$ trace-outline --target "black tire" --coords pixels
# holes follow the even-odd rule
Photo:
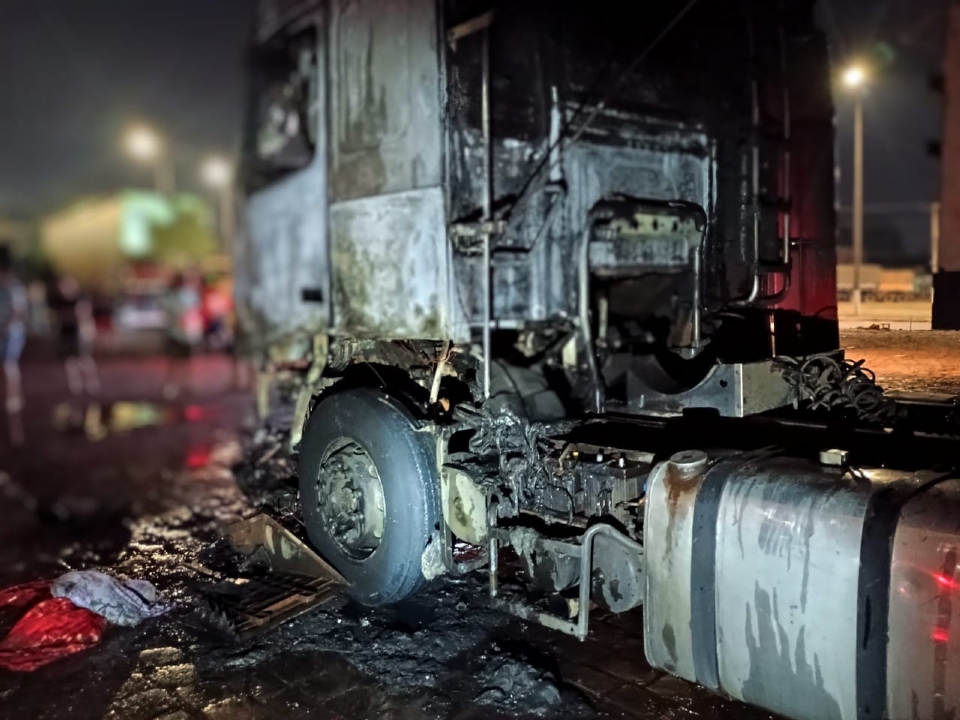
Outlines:
[[[309,538],[316,548],[351,584],[351,595],[364,605],[377,606],[398,602],[416,593],[428,583],[422,572],[422,554],[439,526],[439,482],[433,436],[418,429],[410,412],[397,401],[382,391],[366,388],[356,388],[332,394],[316,406],[307,422],[301,444],[298,471],[302,509]],[[352,440],[366,451],[380,475],[385,509],[383,534],[376,549],[366,558],[358,559],[344,552],[325,527],[319,504],[318,480],[324,458],[345,439]]]

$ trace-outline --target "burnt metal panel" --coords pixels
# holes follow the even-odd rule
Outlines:
[[[264,42],[283,29],[312,13],[319,13],[323,8],[326,0],[260,0],[257,7],[254,37],[255,42]]]
[[[889,640],[887,647],[887,675],[888,717],[918,720],[945,720],[956,717],[960,704],[960,562],[960,480],[950,480],[914,497],[903,507],[893,542],[892,568],[890,577]]]
[[[861,536],[872,485],[866,484],[839,483],[841,472],[825,472],[820,466],[788,458],[774,458],[746,469],[728,480],[723,492],[717,526],[716,563],[717,652],[721,687],[731,696],[801,720],[857,720],[857,633]]]
[[[704,310],[707,314],[750,295],[758,260],[779,263],[788,212],[792,235],[802,249],[793,251],[792,287],[783,304],[804,316],[778,324],[777,347],[793,348],[792,354],[835,349],[838,341],[832,295],[833,191],[829,176],[832,129],[825,45],[813,22],[811,3],[700,3],[643,62],[637,62],[647,44],[679,9],[668,2],[645,8],[644,27],[618,22],[624,8],[616,3],[530,2],[494,4],[496,16],[489,29],[494,205],[509,227],[495,245],[529,251],[494,268],[494,317],[501,320],[522,321],[570,316],[574,297],[572,251],[590,208],[603,193],[623,193],[639,198],[684,199],[701,204],[709,217],[702,261]],[[445,55],[447,171],[451,219],[470,221],[479,217],[484,187],[484,155],[480,120],[482,32],[451,43]],[[446,0],[445,29],[469,20],[492,6],[467,0]],[[480,268],[468,253],[454,260],[467,287],[479,287]],[[728,359],[758,359],[771,353],[767,327],[751,329],[760,352]],[[760,294],[775,294],[784,287],[780,275],[764,279]],[[758,144],[757,188],[753,188],[752,147]],[[689,172],[699,162],[711,169],[706,173]],[[756,218],[758,250],[753,249]],[[658,163],[658,154],[674,163]],[[604,183],[597,193],[594,178]]]
[[[385,339],[469,339],[469,332],[464,325],[450,271],[450,245],[447,240],[442,189],[436,187],[343,202],[331,205],[331,227],[335,330],[337,334]]]
[[[338,201],[439,185],[441,181],[441,145],[439,67],[435,0],[339,0],[333,3],[330,38],[331,58],[330,88],[332,137],[331,158],[331,200]]]
[[[499,320],[534,320],[566,318],[576,311],[576,246],[596,202],[616,192],[642,199],[685,200],[703,206],[713,226],[716,194],[715,151],[718,137],[728,135],[746,111],[747,82],[740,73],[744,50],[735,33],[712,33],[721,14],[729,22],[730,7],[700,6],[640,68],[626,69],[649,40],[678,10],[666,4],[648,8],[643,28],[616,24],[624,9],[615,3],[593,5],[534,1],[522,3],[497,3],[489,40],[490,49],[494,203],[508,221],[507,232],[495,241],[497,248],[509,248],[515,255],[494,270],[494,316]],[[457,41],[446,54],[448,170],[451,218],[462,220],[477,218],[482,201],[484,152],[480,121],[482,37],[480,32]],[[447,26],[470,19],[481,8],[464,0],[447,0]],[[480,273],[474,258],[455,257],[458,271],[475,288]]]
[[[834,109],[829,83],[810,81],[812,77],[829,78],[830,64],[825,38],[802,21],[795,21],[787,26],[787,63],[785,83],[790,95],[789,118],[790,122],[789,203],[792,250],[792,286],[777,308],[794,312],[775,319],[777,350],[779,354],[790,355],[828,351],[839,347],[836,300],[836,223],[834,202],[835,190],[835,146]],[[769,291],[779,290],[784,286],[781,281]]]
[[[568,260],[573,254],[573,242],[585,229],[591,209],[605,198],[618,194],[649,200],[671,201],[678,200],[699,205],[712,220],[714,166],[711,140],[696,128],[680,126],[666,129],[655,136],[649,135],[638,138],[638,147],[616,147],[605,145],[581,144],[569,149],[564,158],[564,173],[569,189],[562,211],[564,236],[550,244],[552,255],[550,262],[554,279],[547,305],[554,314],[574,313],[576,299],[569,289],[576,287],[577,267]]]
[[[235,251],[235,295],[238,299],[238,319],[243,335],[256,350],[298,336],[309,336],[329,328],[331,314],[327,195],[327,157],[325,93],[321,91],[318,95],[316,142],[313,159],[307,167],[293,172],[248,196],[243,212],[243,226]],[[322,88],[325,70],[324,32],[318,31],[317,73]],[[320,23],[322,15],[315,15],[314,20]]]
[[[591,242],[589,250],[590,265],[594,272],[602,275],[605,270],[613,276],[624,271],[633,272],[633,267],[641,267],[666,271],[686,271],[694,262],[704,235],[692,218],[684,219],[637,213],[632,220],[636,227],[627,227],[623,232],[612,232],[601,234]]]
[[[644,612],[644,639],[646,656],[652,665],[694,682],[703,681],[696,671],[695,642],[692,626],[691,578],[693,573],[693,547],[696,525],[695,506],[704,478],[706,456],[696,452],[694,467],[690,469],[690,463],[674,462],[676,456],[654,468],[647,481],[647,496],[644,526],[644,542],[646,573],[646,596]],[[690,452],[677,455],[691,456]]]
[[[330,303],[326,205],[322,201],[326,168],[322,161],[293,176],[252,196],[248,201],[246,230],[237,262],[236,293],[243,301],[248,318],[262,341],[270,342],[298,333],[313,334],[329,327]],[[315,292],[310,302],[304,302],[304,290]]]
[[[947,720],[960,702],[960,690],[954,687],[960,660],[960,640],[955,631],[960,615],[957,587],[960,547],[960,481],[923,473],[914,474],[882,469],[852,471],[791,457],[754,454],[717,461],[704,476],[684,480],[668,462],[654,469],[648,481],[644,536],[647,577],[645,647],[648,660],[655,666],[797,720],[896,718]]]
[[[662,370],[644,357],[634,361],[627,372],[627,408],[630,412],[649,415],[670,416],[681,416],[685,409],[709,408],[726,417],[745,417],[788,406],[797,400],[797,388],[786,381],[773,361],[766,360],[749,363],[722,363],[714,365],[703,379],[693,387],[670,391],[662,386],[658,390],[658,385],[664,378]]]
[[[650,200],[691,202],[703,208],[709,217],[715,202],[715,164],[712,141],[700,128],[663,122],[654,128],[625,130],[620,139],[630,138],[632,147],[581,142],[569,148],[560,162],[566,190],[562,193],[546,189],[534,191],[508,225],[507,233],[497,241],[493,276],[495,317],[500,320],[536,320],[570,316],[576,313],[577,265],[570,260],[576,256],[576,245],[586,226],[591,209],[604,199],[619,194]],[[543,148],[514,139],[506,139],[497,144],[499,162],[519,175],[522,156],[534,156]],[[480,266],[475,255],[455,257],[462,283],[468,287],[479,287]],[[477,158],[469,131],[457,136],[451,152],[464,154],[472,166]],[[479,319],[479,296],[466,293],[473,298],[471,318]]]

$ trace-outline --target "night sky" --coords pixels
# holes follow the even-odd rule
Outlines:
[[[867,208],[865,245],[869,262],[872,246],[881,242],[877,231],[888,225],[899,235],[904,256],[924,260],[929,246],[929,214],[924,205],[939,198],[939,160],[928,155],[927,141],[941,138],[942,100],[929,86],[930,75],[941,72],[945,0],[818,0],[821,21],[830,38],[832,54],[839,66],[849,57],[863,56],[874,62],[875,76],[865,98],[865,201]],[[853,135],[852,101],[843,91],[835,93],[841,179],[839,203],[848,208],[852,201]],[[890,204],[912,206],[902,210]],[[841,223],[850,216],[841,214]]]
[[[139,119],[153,124],[175,143],[180,187],[196,187],[196,161],[207,152],[233,153],[239,143],[243,90],[243,53],[256,0],[0,0],[0,213],[40,212],[89,193],[150,184],[150,174],[124,156],[120,142],[123,129]],[[866,103],[867,203],[926,202],[937,197],[938,163],[926,155],[926,141],[940,136],[940,100],[928,87],[928,74],[939,70],[942,41],[942,0],[820,0],[820,10],[837,60],[866,51],[882,63]],[[850,204],[851,120],[849,100],[837,96],[842,176],[841,203]],[[924,244],[924,218],[897,217],[909,246]]]
[[[0,0],[0,213],[52,208],[82,195],[127,186],[148,186],[151,173],[131,162],[123,153],[121,138],[125,128],[139,119],[151,123],[175,144],[179,184],[188,189],[196,185],[197,159],[207,152],[234,153],[238,145],[243,102],[243,53],[252,23],[253,0]]]

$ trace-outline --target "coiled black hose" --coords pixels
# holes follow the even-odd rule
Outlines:
[[[847,412],[864,421],[883,424],[890,422],[896,414],[896,406],[893,400],[885,396],[883,388],[876,383],[876,374],[864,366],[864,360],[853,361],[846,359],[838,359],[828,353],[803,358],[781,357],[776,359],[785,380],[796,388],[798,404],[805,401],[811,410],[825,410]]]

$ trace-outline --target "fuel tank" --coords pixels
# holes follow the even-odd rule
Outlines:
[[[655,467],[648,482],[644,535],[646,565],[645,652],[651,665],[748,703],[802,720],[866,719],[944,720],[954,717],[960,702],[960,583],[957,558],[960,551],[960,481],[951,475],[842,467],[835,452],[813,461],[764,453],[717,457],[688,450]]]

